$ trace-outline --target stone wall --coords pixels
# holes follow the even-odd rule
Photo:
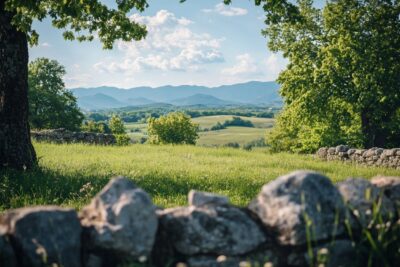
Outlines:
[[[331,161],[332,160],[338,160],[352,162],[365,165],[371,166],[375,166],[388,167],[400,169],[400,148],[386,149],[379,148],[361,149],[354,149],[344,145],[340,145],[336,147],[324,147],[319,149],[316,154],[320,159]]]
[[[31,137],[35,140],[39,142],[65,143],[83,143],[101,145],[112,145],[116,143],[115,135],[109,134],[95,133],[85,132],[72,132],[62,128],[60,129],[47,130],[39,131],[31,131]]]
[[[363,247],[361,229],[376,230],[372,210],[379,202],[382,221],[378,222],[379,229],[384,228],[388,236],[400,235],[400,177],[375,177],[371,181],[360,178],[352,178],[334,185],[329,178],[315,172],[297,171],[278,178],[262,187],[261,191],[247,207],[232,206],[226,196],[191,190],[188,196],[188,206],[164,209],[153,205],[150,196],[127,178],[119,177],[113,179],[80,211],[53,206],[44,206],[6,211],[0,217],[0,266],[59,266],[70,267],[131,266],[191,266],[195,267],[274,266],[366,266],[371,252]],[[387,258],[386,265],[394,266],[399,263]],[[398,242],[391,257],[398,253]]]

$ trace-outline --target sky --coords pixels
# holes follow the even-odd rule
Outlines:
[[[146,39],[138,42],[128,42],[116,41],[112,50],[104,50],[101,43],[96,39],[92,42],[65,41],[62,37],[62,31],[53,28],[49,20],[34,23],[34,27],[40,35],[39,45],[30,48],[30,61],[41,56],[56,60],[66,68],[67,73],[64,79],[67,88],[84,87],[111,86],[126,88],[142,86],[185,85],[196,85],[215,86],[253,81],[274,81],[286,64],[286,60],[281,55],[272,53],[267,47],[267,39],[260,33],[264,26],[264,14],[261,7],[256,7],[252,1],[235,0],[229,7],[221,4],[222,0],[188,0],[180,5],[179,0],[148,0],[150,7],[143,13],[134,11],[129,14],[130,18],[147,26],[148,32]],[[105,4],[112,5],[113,0],[104,0]]]

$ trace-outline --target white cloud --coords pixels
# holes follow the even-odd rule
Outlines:
[[[247,74],[254,74],[259,72],[259,70],[258,66],[250,54],[246,53],[244,54],[239,55],[236,57],[236,61],[237,61],[235,65],[229,68],[226,68],[222,70],[222,74],[230,75],[233,76]]]
[[[287,64],[287,60],[286,60],[281,56],[277,54],[272,54],[268,56],[265,62],[266,72],[266,76],[268,80],[275,80],[277,79],[280,72],[285,68]]]
[[[42,47],[43,47],[47,48],[53,46],[51,44],[47,42],[44,42],[39,45]]]
[[[224,16],[242,16],[248,14],[248,10],[243,8],[234,7],[228,6],[222,3],[218,3],[213,9],[203,9],[202,11],[206,13],[217,13]]]
[[[162,10],[153,16],[142,16],[138,14],[131,15],[131,19],[135,21],[146,25],[148,32],[146,39],[138,42],[118,42],[117,47],[124,55],[124,61],[102,61],[94,64],[94,69],[100,72],[105,72],[114,73],[123,72],[129,74],[135,73],[144,70],[154,69],[164,71],[197,71],[202,69],[202,65],[206,64],[223,62],[224,58],[219,46],[223,40],[214,38],[206,33],[194,33],[188,26],[194,22],[184,18],[179,18],[169,11]]]

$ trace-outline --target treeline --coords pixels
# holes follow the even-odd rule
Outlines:
[[[234,116],[231,120],[226,120],[225,122],[221,123],[219,122],[210,128],[211,131],[213,131],[225,129],[230,126],[247,127],[254,127],[254,124],[249,120],[243,120],[242,118]],[[206,131],[209,129],[204,129],[202,130]]]

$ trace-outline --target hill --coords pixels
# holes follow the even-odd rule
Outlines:
[[[78,106],[83,109],[87,110],[102,109],[106,109],[122,107],[126,106],[126,103],[121,102],[114,98],[108,95],[100,93],[95,93],[97,94],[79,97],[77,99]]]
[[[186,85],[178,86],[164,86],[155,88],[149,87],[139,87],[128,89],[123,89],[115,87],[77,88],[70,89],[79,100],[84,99],[84,106],[79,105],[84,109],[106,109],[113,105],[103,105],[95,99],[90,99],[90,97],[100,94],[111,97],[118,101],[114,107],[120,107],[121,102],[125,106],[147,105],[153,103],[168,103],[178,105],[182,105],[176,100],[181,100],[185,98],[194,97],[188,102],[201,102],[202,99],[192,100],[196,98],[204,98],[204,94],[212,102],[216,102],[216,99],[211,100],[210,96],[216,98],[221,105],[223,100],[228,104],[236,103],[237,104],[266,105],[280,106],[282,101],[278,91],[280,86],[275,82],[262,82],[254,81],[245,83],[229,85],[225,85],[217,87],[193,86]],[[137,99],[148,101],[143,103]],[[136,100],[131,102],[128,100]]]
[[[211,106],[223,106],[233,104],[233,102],[226,101],[210,95],[202,94],[196,94],[191,96],[174,100],[170,102],[172,104],[178,106],[192,106],[196,105]]]

